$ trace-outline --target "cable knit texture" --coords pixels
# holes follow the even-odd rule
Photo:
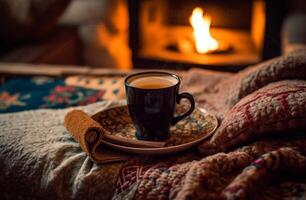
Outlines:
[[[297,177],[305,177],[306,159],[304,147],[306,143],[306,139],[291,139],[290,141],[272,140],[265,140],[254,143],[226,154],[220,153],[195,161],[188,162],[166,166],[161,164],[151,167],[143,173],[139,182],[138,189],[135,194],[131,199],[155,199],[172,199],[179,200],[194,199],[198,200],[205,199],[226,199],[230,200],[237,199],[292,199],[306,197],[306,186],[305,182],[295,182]],[[286,178],[286,171],[290,178]],[[124,199],[130,199],[126,195]],[[260,189],[259,193],[255,192]]]
[[[269,84],[268,86],[262,88],[240,100],[226,115],[221,125],[216,132],[211,140],[199,146],[200,151],[204,154],[211,154],[227,150],[235,145],[242,144],[245,142],[260,136],[263,134],[270,134],[278,132],[286,132],[302,130],[306,130],[306,81],[298,80],[289,80],[285,81],[281,81]]]
[[[306,48],[300,49],[283,56],[277,57],[254,66],[251,66],[241,71],[237,74],[226,80],[222,83],[224,94],[225,103],[229,109],[236,104],[242,98],[251,93],[272,82],[288,79],[306,79]]]
[[[195,97],[199,105],[218,115],[221,124],[211,140],[200,145],[199,149],[203,155],[196,158],[185,156],[189,162],[169,162],[169,156],[160,161],[154,161],[150,163],[137,162],[125,165],[121,171],[114,199],[173,199],[177,200],[202,199],[300,199],[306,198],[306,156],[305,152],[306,138],[305,132],[306,128],[306,49],[301,49],[281,57],[275,58],[260,64],[252,66],[234,75],[225,73],[215,74],[206,70],[191,70],[184,79],[183,90],[190,91]],[[209,154],[210,156],[202,157]]]
[[[21,195],[30,199],[110,199],[117,184],[116,192],[113,199],[174,199],[178,200],[199,199],[298,199],[306,198],[306,154],[305,150],[306,140],[305,130],[306,96],[306,80],[292,80],[280,81],[284,79],[305,79],[305,50],[278,58],[248,69],[231,77],[227,74],[218,75],[211,79],[205,78],[212,83],[216,83],[216,87],[205,89],[211,96],[215,96],[215,102],[211,100],[203,101],[201,105],[210,104],[210,110],[221,111],[225,117],[215,135],[209,143],[202,144],[200,148],[203,153],[217,153],[210,156],[196,155],[192,150],[173,156],[166,156],[158,158],[150,156],[151,163],[143,164],[144,157],[137,156],[135,164],[126,163],[121,169],[121,163],[115,164],[95,165],[66,131],[63,125],[63,118],[70,109],[58,110],[40,110],[0,115],[0,125],[2,129],[0,133],[0,189],[8,195]],[[103,102],[80,108],[89,114],[92,114],[117,103]],[[286,134],[278,134],[272,139],[258,139],[249,145],[240,147],[255,136],[268,136],[275,131],[282,130]],[[229,150],[234,145],[240,145],[238,149],[225,153],[219,151]],[[292,130],[303,129],[299,135]],[[199,94],[198,99],[203,95],[200,90],[194,92]]]
[[[292,52],[289,54],[275,58],[247,68],[235,74],[220,72],[215,72],[207,70],[194,69],[189,71],[183,82],[182,89],[192,93],[198,104],[217,116],[221,121],[226,113],[226,112],[234,106],[239,100],[257,90],[273,82],[290,79],[306,79],[306,47]]]
[[[63,199],[110,199],[115,188],[115,182],[122,163],[98,165],[94,164],[66,130],[63,124],[65,114],[74,108],[59,110],[49,110],[47,109],[0,115],[0,125],[1,129],[0,136],[0,187],[2,198],[15,199],[20,196],[24,199]],[[105,101],[78,108],[83,110],[90,115],[117,104]]]

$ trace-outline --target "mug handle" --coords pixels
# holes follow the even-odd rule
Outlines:
[[[192,113],[195,107],[195,103],[194,99],[192,95],[188,93],[182,93],[178,95],[176,99],[176,103],[179,104],[180,104],[181,99],[185,98],[189,100],[190,104],[190,109],[185,113],[181,115],[174,117],[171,123],[171,125],[174,125],[179,121],[183,119]]]

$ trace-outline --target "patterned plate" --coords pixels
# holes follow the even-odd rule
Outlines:
[[[104,141],[102,142],[107,145],[120,150],[132,153],[145,154],[161,154],[172,153],[180,151],[187,149],[196,144],[211,136],[216,129],[218,125],[218,121],[215,116],[208,113],[202,108],[196,108],[191,115],[180,121],[174,126],[170,128],[171,133],[171,137],[165,141],[166,143],[165,147],[159,148],[140,148],[123,146]],[[128,112],[127,106],[121,106],[108,109],[100,112],[94,115],[93,118],[97,121],[107,130],[113,135],[136,140],[135,133],[136,131]],[[179,115],[187,111],[189,108],[187,104],[177,105],[175,115]]]

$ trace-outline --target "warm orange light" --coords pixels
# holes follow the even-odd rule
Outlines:
[[[218,43],[210,34],[210,30],[209,30],[211,22],[211,17],[207,15],[203,16],[203,10],[198,7],[194,9],[192,14],[190,18],[190,22],[193,28],[193,35],[195,39],[195,43],[196,49],[197,52],[203,54],[209,52],[207,51],[216,50],[218,47]]]

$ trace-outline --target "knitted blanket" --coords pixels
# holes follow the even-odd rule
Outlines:
[[[113,199],[200,199],[305,199],[306,193],[306,181],[305,177],[306,161],[306,152],[302,149],[306,144],[306,139],[296,139],[289,142],[270,140],[265,140],[248,145],[228,153],[220,153],[198,160],[176,164],[165,162],[160,162],[148,167],[138,165],[139,170],[134,174],[139,180],[128,188],[129,193],[122,192]],[[137,166],[136,164],[127,166],[131,170]]]
[[[306,48],[248,68],[234,75],[226,73],[213,73],[206,70],[193,69],[187,77],[183,89],[192,92],[199,106],[203,106],[209,111],[218,115],[221,125],[210,141],[205,142],[198,147],[203,156],[192,151],[176,156],[145,160],[135,160],[128,163],[122,168],[117,184],[117,190],[113,199],[174,199],[178,200],[195,199],[306,199],[306,153],[305,149],[306,139]]]
[[[306,66],[306,49],[292,54],[269,61],[242,71],[235,75],[224,73],[216,73],[205,71],[201,74],[193,71],[184,80],[186,81],[182,88],[193,93],[199,105],[218,115],[221,123],[210,145],[200,145],[206,153],[206,147],[217,143],[222,146],[222,137],[236,141],[206,157],[198,153],[197,149],[192,149],[177,155],[161,157],[138,157],[124,164],[120,163],[99,165],[94,164],[67,132],[63,125],[63,119],[66,113],[72,109],[52,110],[44,109],[33,111],[27,111],[0,115],[0,190],[5,199],[86,199],[128,199],[276,199],[301,199],[306,197],[306,173],[305,129],[298,132],[294,129],[305,122]],[[104,101],[79,108],[90,114],[95,113],[110,106],[118,105],[123,102],[116,102]],[[275,114],[270,117],[269,124],[274,117],[279,121],[268,129],[256,126],[263,123],[259,119],[267,120],[270,114]],[[241,126],[231,128],[236,116],[249,120]],[[259,102],[264,108],[254,117],[250,112]],[[272,132],[278,129],[284,129],[284,133],[275,135],[266,134],[265,130]],[[251,138],[249,133],[258,133],[264,134],[264,138]],[[239,138],[235,138],[235,130],[240,130]],[[273,107],[269,102],[277,102],[280,106]],[[300,81],[291,81],[287,79],[300,79]],[[255,123],[255,127],[247,129]],[[251,102],[249,107],[246,102]],[[281,79],[285,81],[278,83]],[[272,101],[266,99],[271,97]]]
[[[65,114],[73,108],[58,110],[44,109],[33,111],[26,111],[0,115],[0,125],[1,129],[0,136],[0,189],[2,199],[43,199],[110,199],[114,191],[117,176],[122,164],[120,163],[106,164],[99,166],[93,163],[79,145],[66,130],[63,124]],[[122,102],[115,102],[103,101],[79,108],[91,115],[110,106],[118,105]]]

